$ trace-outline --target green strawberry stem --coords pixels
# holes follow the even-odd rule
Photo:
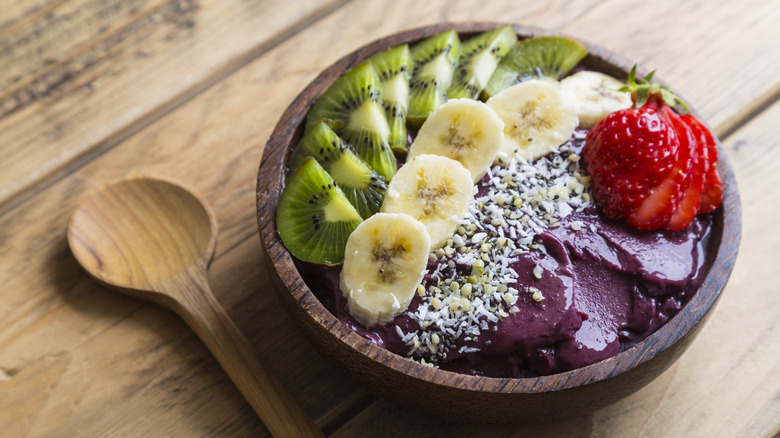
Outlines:
[[[636,108],[644,106],[649,100],[660,101],[671,107],[679,104],[683,108],[686,113],[691,112],[685,102],[674,94],[674,92],[666,86],[651,82],[652,78],[655,73],[655,69],[637,82],[636,79],[637,66],[635,63],[628,76],[627,84],[619,89],[620,91],[631,92]]]

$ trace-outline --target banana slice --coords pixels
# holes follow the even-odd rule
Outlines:
[[[610,113],[622,109],[629,108],[632,104],[630,93],[618,90],[625,84],[610,76],[596,71],[581,71],[560,81],[560,85],[569,102],[576,110],[580,125],[585,128],[591,128]]]
[[[492,108],[479,101],[464,98],[450,100],[444,104],[431,114],[422,126],[410,148],[407,156],[411,158],[425,154],[431,154],[445,156],[458,161],[471,172],[473,182],[477,182],[482,178],[493,161],[503,140],[504,124]]]
[[[425,273],[430,249],[430,238],[423,224],[406,214],[377,213],[361,223],[351,234],[346,244],[345,257],[340,277],[340,288],[347,301],[347,310],[359,323],[367,327],[388,322],[405,311]]]
[[[513,158],[521,158],[527,161],[532,161],[555,150],[570,138],[578,123],[578,117],[573,108],[566,101],[557,81],[542,79],[535,79],[522,82],[507,88],[491,98],[487,102],[504,122],[504,140],[495,159],[495,164],[506,164]]]
[[[405,163],[398,171],[388,186],[381,210],[388,213],[406,213],[424,224],[430,237],[432,249],[437,249],[445,244],[452,235],[473,199],[473,186],[471,174],[460,162],[443,156],[424,154],[415,157]]]

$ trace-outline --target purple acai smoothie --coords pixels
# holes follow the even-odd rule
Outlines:
[[[368,328],[358,325],[346,310],[346,302],[339,288],[339,269],[310,265],[300,265],[305,281],[328,309],[354,331],[382,347],[410,359],[460,373],[498,377],[522,377],[549,374],[579,368],[613,356],[649,336],[678,312],[700,285],[707,268],[711,215],[699,215],[688,228],[679,232],[637,232],[621,222],[606,220],[591,201],[588,176],[580,159],[585,133],[580,129],[559,150],[532,163],[517,163],[493,167],[478,185],[473,205],[448,244],[431,254],[425,279],[407,310],[387,324]]]

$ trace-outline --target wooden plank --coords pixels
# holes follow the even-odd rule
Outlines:
[[[393,404],[385,400],[379,400],[330,436],[334,438],[344,438],[360,436],[369,436],[377,438],[406,436],[425,437],[483,437],[500,438],[519,437],[558,438],[573,438],[590,436],[591,427],[588,418],[576,418],[544,425],[488,424],[466,423],[455,420],[448,421],[424,415]]]
[[[68,166],[79,166],[93,155],[111,147],[136,130],[185,101],[271,47],[290,33],[330,10],[340,0],[261,2],[198,0],[73,0],[56,5],[33,19],[9,25],[0,38],[4,61],[0,76],[0,133],[0,209],[41,187],[67,172]]]
[[[638,1],[608,0],[590,10],[563,30],[602,45],[650,69],[656,69],[657,73],[688,99],[721,136],[729,133],[740,126],[749,117],[780,96],[780,78],[775,73],[777,61],[777,42],[780,37],[780,29],[776,24],[780,19],[780,9],[775,1],[747,0],[743,2],[716,0],[705,2],[650,3]]]
[[[269,363],[311,414],[321,419],[339,417],[330,413],[345,400],[358,403],[357,388],[313,351],[287,320],[274,299],[256,233],[254,218],[254,180],[263,145],[283,109],[317,72],[357,46],[396,30],[443,19],[457,20],[476,19],[511,20],[559,29],[566,28],[567,20],[580,15],[570,9],[578,3],[562,1],[544,9],[532,3],[479,6],[466,2],[427,2],[421,15],[394,12],[413,10],[418,2],[363,2],[346,5],[212,87],[19,206],[0,218],[0,275],[6,290],[0,297],[0,388],[6,396],[0,404],[0,422],[19,435],[45,435],[55,429],[87,435],[125,435],[170,434],[224,436],[264,434],[264,430],[202,346],[171,313],[104,291],[82,273],[67,250],[64,234],[67,216],[84,190],[123,175],[143,173],[168,175],[196,188],[215,206],[220,228],[218,256],[211,269],[213,289],[236,322],[257,346],[257,351],[275,359]],[[370,412],[354,421],[384,422]],[[375,12],[375,20],[360,14],[363,7]],[[705,102],[712,96],[690,96]],[[293,56],[306,63],[290,62]]]
[[[37,97],[32,93],[19,93],[21,88],[31,89],[30,84],[44,75],[44,70],[56,71],[57,66],[75,53],[103,35],[113,32],[132,21],[139,12],[160,7],[163,1],[135,0],[111,3],[92,0],[74,0],[42,6],[38,5],[26,8],[32,12],[13,21],[0,35],[0,58],[4,61],[0,67],[0,87],[4,96],[17,95],[16,106],[23,106],[27,100]],[[4,99],[4,109],[8,111],[13,109],[10,101]],[[34,90],[45,88],[39,84]],[[30,2],[19,2],[22,5]],[[50,75],[54,81],[55,75]]]
[[[0,31],[4,31],[12,27],[21,22],[35,19],[60,3],[65,0],[26,0],[22,1],[8,0],[2,0],[0,3]]]

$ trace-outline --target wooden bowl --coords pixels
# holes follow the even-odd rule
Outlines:
[[[735,263],[741,232],[741,204],[732,168],[721,149],[719,167],[725,186],[723,205],[714,213],[711,265],[700,289],[674,318],[645,340],[616,356],[586,367],[554,375],[531,378],[492,378],[458,374],[421,365],[377,346],[346,327],[324,307],[304,282],[290,254],[280,241],[275,221],[276,206],[283,187],[285,165],[292,149],[301,138],[307,112],[314,102],[342,73],[382,50],[402,43],[413,43],[452,27],[465,36],[497,27],[500,23],[460,23],[434,25],[398,33],[369,44],[344,57],[323,72],[299,94],[282,116],[265,148],[257,180],[257,204],[259,231],[268,256],[270,268],[279,277],[277,290],[284,306],[315,347],[350,376],[378,396],[422,412],[453,420],[487,422],[538,422],[586,414],[619,400],[648,384],[670,366],[684,351],[698,333],[725,285]],[[625,78],[633,63],[596,46],[583,42],[590,53],[583,62],[588,68]],[[521,39],[550,33],[537,28],[514,26]]]

